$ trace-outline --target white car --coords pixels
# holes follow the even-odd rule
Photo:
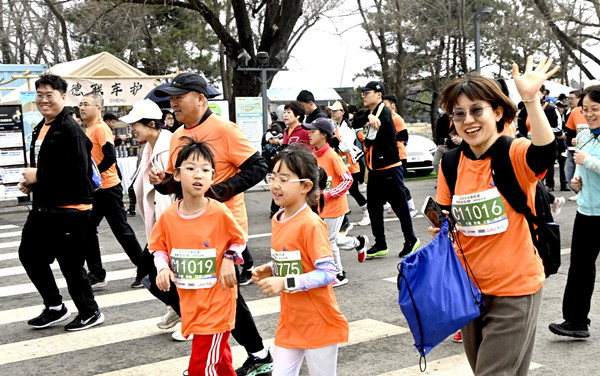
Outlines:
[[[407,164],[406,168],[407,172],[412,172],[421,176],[429,175],[433,170],[433,156],[438,146],[431,140],[425,137],[414,135],[409,135],[408,143],[406,147],[407,155]]]

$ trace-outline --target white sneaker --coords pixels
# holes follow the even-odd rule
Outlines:
[[[410,216],[414,218],[415,216],[419,214],[419,211],[415,209],[411,209],[413,210],[410,210]]]
[[[175,312],[171,306],[167,306],[167,311],[166,313],[157,324],[158,329],[169,329],[176,325],[177,323],[181,322],[181,317]]]
[[[551,205],[551,212],[553,217],[557,217],[560,214],[562,206],[563,206],[565,202],[565,198],[563,197],[556,197],[554,201]]]
[[[574,196],[568,198],[569,201],[577,201],[578,195],[579,194],[575,194]]]
[[[173,340],[180,342],[184,342],[192,340],[194,336],[193,334],[190,334],[187,339],[182,335],[181,329],[179,329],[173,333],[171,337],[172,337]]]
[[[394,213],[393,209],[392,209],[390,204],[386,202],[386,203],[383,208],[384,212],[387,212],[389,214],[394,214]]]
[[[366,226],[370,225],[370,218],[367,210],[363,211],[363,216],[361,220],[357,223],[360,226]]]

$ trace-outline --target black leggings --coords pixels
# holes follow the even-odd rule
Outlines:
[[[352,174],[353,180],[353,182],[349,190],[350,195],[355,199],[358,205],[362,207],[366,204],[367,204],[367,200],[362,194],[359,189],[359,182],[361,174],[360,170],[359,172]]]

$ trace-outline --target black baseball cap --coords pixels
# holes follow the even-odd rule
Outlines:
[[[359,92],[368,91],[372,90],[373,91],[382,93],[382,95],[385,95],[385,90],[384,86],[381,82],[377,81],[370,81],[368,84],[363,87],[359,87],[358,90]]]
[[[334,135],[335,127],[333,123],[330,119],[321,117],[316,119],[311,123],[302,123],[302,128],[310,130],[314,129],[318,129],[330,135]]]
[[[198,74],[190,72],[180,74],[173,79],[169,86],[155,91],[154,94],[158,97],[165,97],[175,95],[181,95],[191,91],[196,91],[208,97],[209,96],[206,82],[204,78]]]

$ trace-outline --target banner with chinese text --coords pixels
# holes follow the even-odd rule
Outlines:
[[[83,95],[91,92],[98,93],[104,97],[104,106],[130,106],[139,100],[143,99],[155,86],[156,79],[135,78],[131,79],[116,78],[88,79],[82,79],[66,78],[68,86],[66,101],[65,106],[77,106],[81,101]]]

